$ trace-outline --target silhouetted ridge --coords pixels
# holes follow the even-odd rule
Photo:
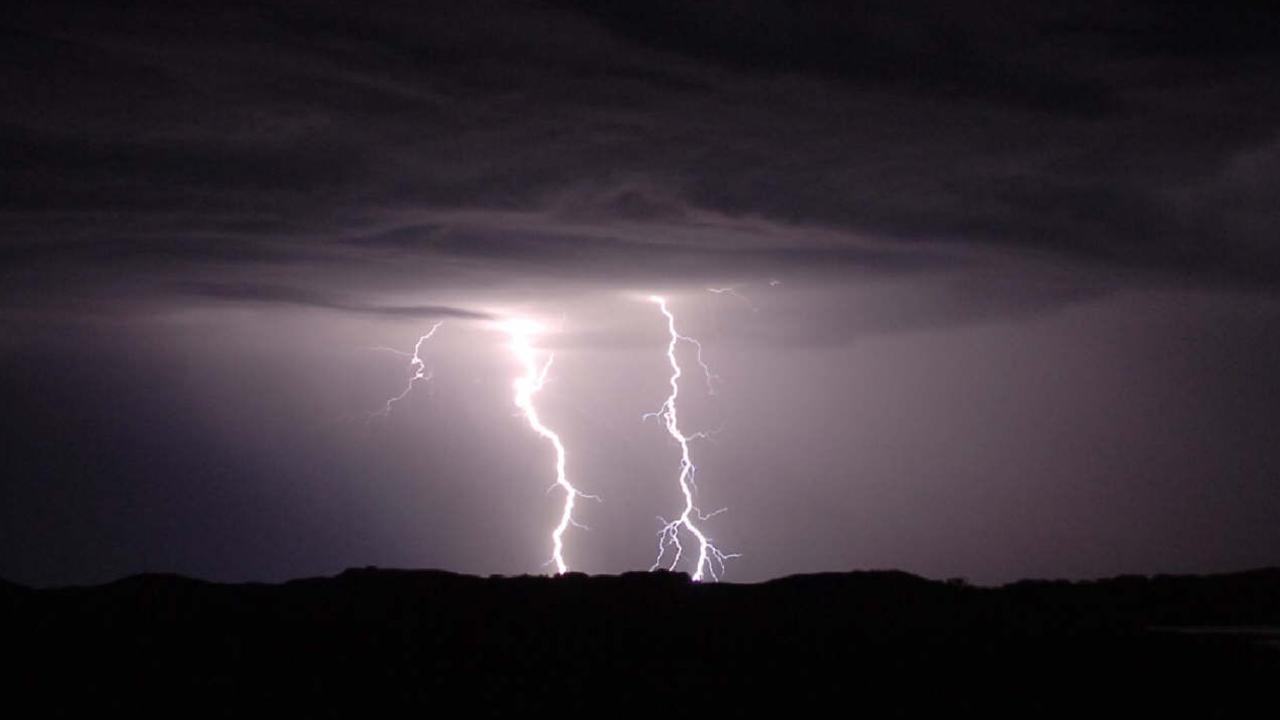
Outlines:
[[[1262,630],[1225,634],[1203,626],[1280,627],[1280,569],[1202,577],[1123,577],[1087,582],[1025,581],[991,589],[890,571],[798,575],[757,584],[696,584],[682,573],[481,577],[437,571],[356,568],[333,577],[301,579],[279,584],[223,584],[157,574],[135,576],[97,587],[28,589],[2,584],[4,646],[14,668],[6,695],[40,701],[50,714],[115,711],[170,716],[175,706],[220,715],[358,715],[438,711],[462,701],[472,714],[650,712],[677,707],[690,712],[752,712],[792,698],[881,714],[966,713],[1077,717],[1097,712],[1237,714],[1269,697],[1274,677],[1280,677],[1280,651],[1256,638]],[[1196,632],[1167,632],[1167,627],[1197,628]]]
[[[29,591],[29,588],[0,578],[0,594],[21,594]]]
[[[29,588],[1,579],[0,580],[0,613],[11,613],[15,611],[23,600],[32,592]]]

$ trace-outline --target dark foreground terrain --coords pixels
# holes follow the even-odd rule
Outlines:
[[[815,711],[823,716],[1130,717],[1280,717],[1280,569],[1204,577],[1125,577],[1093,582],[1024,582],[997,588],[977,588],[886,571],[800,576],[754,585],[696,585],[670,573],[485,579],[438,572],[365,569],[278,585],[210,583],[162,574],[132,577],[100,587],[33,590],[0,582],[4,706],[24,717],[81,714],[96,716],[384,716],[409,710],[415,717],[508,715],[560,708],[567,716],[702,715]]]

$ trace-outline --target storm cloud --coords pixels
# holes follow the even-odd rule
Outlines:
[[[793,267],[824,267],[834,257],[855,268],[882,265],[858,250],[869,238],[910,255],[923,243],[951,243],[955,253],[986,245],[1186,279],[1274,287],[1280,265],[1271,242],[1280,96],[1271,80],[1279,62],[1276,21],[1247,2],[1206,9],[1186,4],[1005,3],[979,14],[946,3],[785,4],[577,3],[478,3],[408,13],[396,4],[352,9],[326,3],[156,7],[36,2],[12,12],[5,23],[7,106],[0,116],[5,244],[46,250],[95,244],[103,254],[164,250],[172,265],[207,262],[211,252],[255,263],[271,252],[313,255],[340,244],[349,262],[373,261],[397,237],[422,260],[461,253],[506,261],[533,271],[608,270],[601,258],[641,256],[632,274],[660,275],[722,253],[732,272],[764,274]],[[644,244],[616,237],[619,221],[648,236]],[[712,247],[688,246],[687,237],[722,235]],[[23,263],[9,249],[8,273],[22,273]]]
[[[283,304],[354,313],[397,318],[420,319],[456,318],[472,320],[492,319],[492,315],[477,311],[445,306],[391,306],[369,305],[352,302],[343,298],[285,286],[272,286],[240,284],[201,284],[184,288],[192,295],[230,301],[267,304]]]

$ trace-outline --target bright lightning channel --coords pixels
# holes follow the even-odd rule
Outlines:
[[[679,427],[677,413],[677,402],[679,394],[679,381],[683,373],[676,354],[678,342],[685,341],[697,347],[697,358],[706,375],[709,387],[713,376],[708,366],[702,361],[700,344],[696,339],[680,334],[676,328],[674,316],[662,296],[650,296],[649,300],[657,304],[667,321],[669,340],[666,354],[673,373],[669,377],[670,393],[658,412],[649,414],[662,420],[669,434],[680,446],[681,454],[678,481],[684,500],[684,507],[679,517],[671,522],[658,518],[664,524],[659,534],[658,555],[650,569],[655,570],[662,566],[664,557],[670,554],[669,571],[676,568],[684,552],[680,537],[681,529],[685,530],[697,540],[698,554],[692,577],[693,581],[701,581],[707,574],[715,581],[723,573],[726,561],[739,555],[721,552],[695,523],[704,521],[722,512],[724,508],[705,515],[696,507],[694,496],[696,488],[694,481],[696,469],[691,459],[689,443],[702,434],[686,436]]]
[[[413,389],[416,383],[421,380],[430,381],[432,377],[421,357],[421,350],[424,343],[431,338],[444,322],[438,320],[425,335],[420,336],[414,346],[412,354],[391,348],[381,346],[377,348],[395,353],[404,356],[410,357],[410,367],[412,375],[403,391],[397,395],[387,400],[382,408],[369,414],[370,420],[374,417],[388,417],[393,409],[394,404],[404,399]]]
[[[539,368],[537,353],[530,338],[542,330],[541,325],[529,320],[515,319],[504,322],[501,327],[508,333],[511,341],[510,346],[524,373],[514,380],[514,403],[523,414],[530,428],[554,447],[556,480],[551,488],[560,487],[566,495],[559,521],[552,531],[553,559],[559,575],[567,572],[568,566],[564,558],[564,534],[570,525],[583,527],[572,518],[577,497],[598,498],[581,492],[568,481],[566,473],[566,449],[559,435],[544,424],[532,399],[544,387],[554,356],[548,352],[544,361]]]

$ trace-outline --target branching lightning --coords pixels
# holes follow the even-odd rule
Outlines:
[[[671,368],[670,393],[658,411],[647,415],[660,419],[680,448],[678,483],[684,502],[680,515],[671,522],[659,517],[662,527],[658,535],[658,553],[651,570],[665,567],[674,571],[686,554],[685,542],[691,535],[697,545],[697,555],[691,579],[700,581],[707,577],[717,581],[724,572],[726,560],[739,556],[719,550],[699,525],[725,510],[703,513],[697,506],[696,468],[692,461],[690,447],[692,440],[711,437],[707,432],[684,433],[678,421],[679,382],[684,373],[676,353],[681,341],[693,346],[697,363],[702,372],[709,394],[714,394],[718,377],[704,359],[702,345],[696,338],[679,334],[673,314],[662,297],[650,296],[666,319],[669,338],[666,353]],[[554,563],[558,574],[567,573],[569,568],[564,556],[566,533],[570,526],[584,528],[573,516],[578,498],[600,499],[577,489],[567,478],[567,450],[560,436],[543,422],[533,399],[546,385],[555,355],[535,348],[533,337],[544,331],[539,323],[523,318],[513,318],[497,324],[508,335],[511,349],[522,371],[513,381],[513,402],[531,429],[555,449],[554,480],[547,491],[563,490],[564,502],[558,520],[551,532],[552,552],[550,563]],[[423,358],[423,347],[442,326],[443,321],[436,323],[414,343],[412,352],[381,346],[377,348],[409,359],[410,377],[403,390],[387,400],[379,410],[369,413],[369,417],[388,417],[398,403],[406,398],[420,381],[430,381],[432,376]],[[731,288],[710,290],[742,296]]]
[[[431,375],[421,357],[421,350],[424,343],[431,338],[444,322],[438,320],[426,334],[419,337],[411,354],[406,352],[383,346],[379,346],[375,349],[386,350],[410,358],[411,377],[403,391],[397,395],[387,400],[382,408],[369,414],[370,421],[375,417],[389,417],[394,404],[404,399],[413,389],[416,383],[421,380],[431,381]]]
[[[658,555],[650,570],[655,570],[664,565],[664,556],[672,556],[667,569],[674,570],[685,552],[680,537],[682,529],[692,535],[698,544],[698,553],[692,579],[699,582],[707,574],[716,581],[723,572],[725,561],[739,555],[724,553],[717,548],[695,522],[702,522],[720,513],[723,509],[704,514],[695,505],[695,480],[696,468],[691,460],[690,441],[703,435],[699,432],[688,436],[678,427],[677,402],[679,394],[679,381],[683,373],[676,354],[678,343],[684,341],[694,345],[697,350],[697,360],[704,370],[709,386],[714,376],[702,358],[701,345],[696,339],[680,334],[676,328],[674,316],[667,307],[665,297],[651,296],[650,301],[656,303],[666,318],[669,336],[666,354],[672,371],[669,381],[670,393],[658,412],[649,414],[662,420],[670,436],[679,444],[681,452],[678,481],[685,505],[679,517],[669,522],[662,518],[663,527],[658,534]]]
[[[531,429],[554,447],[556,457],[555,464],[556,479],[551,489],[558,487],[565,492],[565,500],[559,521],[552,531],[552,559],[561,575],[569,569],[563,555],[564,546],[563,537],[569,526],[583,527],[572,517],[577,497],[598,498],[581,492],[568,481],[566,474],[566,450],[560,436],[543,423],[533,402],[533,397],[544,387],[554,356],[548,353],[540,368],[536,352],[531,342],[531,336],[540,330],[540,326],[532,321],[516,319],[503,323],[502,328],[510,335],[512,349],[524,373],[514,380],[514,403],[523,414]]]

